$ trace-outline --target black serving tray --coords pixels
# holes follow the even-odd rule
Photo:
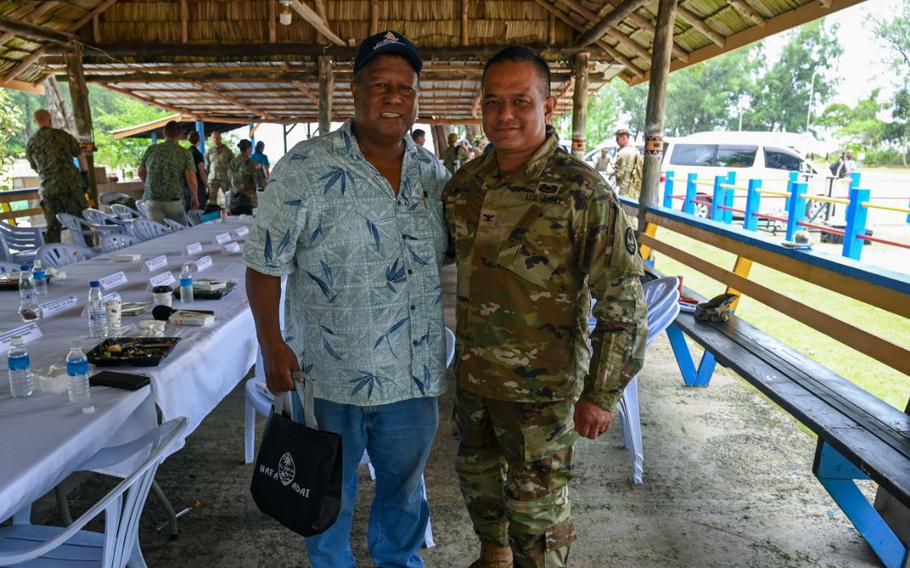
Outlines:
[[[214,291],[200,290],[194,286],[194,300],[218,300],[226,296],[236,287],[236,283],[232,281],[227,281],[226,286],[219,290]],[[180,294],[180,290],[178,286],[173,293],[175,298],[179,300]]]
[[[89,362],[96,366],[116,366],[120,365],[141,366],[157,366],[173,349],[180,340],[180,337],[164,337],[160,338],[144,337],[121,337],[106,339],[97,345],[86,354]],[[120,345],[123,351],[111,353],[108,348],[114,345]]]

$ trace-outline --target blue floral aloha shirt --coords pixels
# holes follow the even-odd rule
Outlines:
[[[337,132],[298,143],[276,164],[258,206],[257,217],[243,253],[247,267],[271,276],[288,276],[285,297],[285,339],[299,357],[302,370],[314,382],[316,397],[338,403],[370,406],[427,396],[438,396],[445,391],[445,337],[439,269],[444,260],[447,241],[441,194],[450,175],[435,156],[406,137],[400,191],[396,197],[389,182],[362,155],[348,121]]]

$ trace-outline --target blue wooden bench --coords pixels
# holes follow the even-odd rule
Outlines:
[[[812,471],[887,568],[903,568],[908,560],[908,548],[856,486],[856,481],[870,479],[910,511],[910,414],[891,406],[831,370],[734,315],[728,323],[708,323],[696,321],[691,313],[681,313],[667,333],[686,386],[707,387],[717,364],[728,367],[819,436]],[[774,240],[726,225],[659,208],[649,208],[645,233],[641,238],[645,255],[654,249],[805,323],[908,374],[910,358],[906,348],[877,337],[746,279],[753,260],[788,273],[901,315],[910,318],[910,276],[867,268],[850,259],[783,249]],[[738,254],[736,265],[730,272],[656,238],[658,225]],[[700,358],[693,357],[685,335],[704,349]],[[637,205],[624,200],[626,207]]]

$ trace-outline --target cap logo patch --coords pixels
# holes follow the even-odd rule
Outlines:
[[[373,48],[374,51],[380,48],[393,43],[400,43],[399,39],[393,32],[389,31],[385,34],[385,38],[376,44]]]

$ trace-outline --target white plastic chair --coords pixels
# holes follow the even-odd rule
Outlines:
[[[127,477],[69,527],[44,526],[25,523],[0,528],[0,567],[41,568],[80,566],[94,566],[102,568],[124,568],[128,562],[131,568],[147,568],[138,541],[139,520],[157,468],[165,456],[165,452],[174,441],[182,439],[187,427],[187,419],[182,417],[163,423],[134,442],[102,450],[82,468],[91,469],[113,465],[151,446],[149,456]],[[81,529],[104,512],[104,534]]]
[[[0,261],[0,273],[4,273],[13,272],[19,271],[22,266],[11,262],[4,262]]]
[[[105,253],[116,251],[133,245],[137,242],[135,238],[129,235],[113,234],[109,234],[102,237],[100,245],[102,252]]]
[[[140,241],[144,241],[156,238],[170,233],[169,229],[164,225],[148,219],[137,219],[132,222],[130,229],[133,237]]]
[[[44,233],[46,226],[30,227],[18,227],[0,221],[0,234],[3,238],[2,255],[7,258],[0,259],[6,261],[30,264],[35,257],[37,249],[46,243]]]
[[[95,257],[97,253],[85,247],[59,243],[54,243],[42,246],[37,250],[36,258],[41,261],[46,266],[58,268],[77,262]]]
[[[94,229],[88,222],[81,218],[71,214],[65,213],[57,213],[56,216],[61,225],[68,231],[72,238],[74,243],[91,249],[96,239],[105,233]]]
[[[150,214],[147,206],[144,200],[138,200],[135,202],[136,210],[140,213],[141,217],[146,219],[150,219]]]
[[[203,216],[204,211],[199,209],[194,209],[186,212],[187,221],[190,226],[195,226],[203,223],[202,214]]]
[[[141,217],[139,212],[125,205],[115,203],[110,206],[113,214],[119,218],[123,220],[128,219],[133,219]]]
[[[178,231],[186,228],[186,226],[178,222],[168,218],[163,219],[165,225],[172,231]]]
[[[115,232],[118,233],[123,233],[124,229],[123,225],[120,223],[120,219],[112,215],[93,208],[87,208],[82,211],[83,217],[91,227],[106,234]]]
[[[646,350],[658,335],[665,330],[676,318],[680,310],[679,303],[678,279],[674,277],[665,277],[648,282],[643,285],[644,296],[648,307],[648,329],[646,341]],[[625,387],[617,409],[616,418],[621,423],[624,446],[629,450],[633,464],[633,483],[643,484],[643,448],[641,431],[638,383],[638,374]],[[596,320],[589,318],[589,330],[593,331]]]

